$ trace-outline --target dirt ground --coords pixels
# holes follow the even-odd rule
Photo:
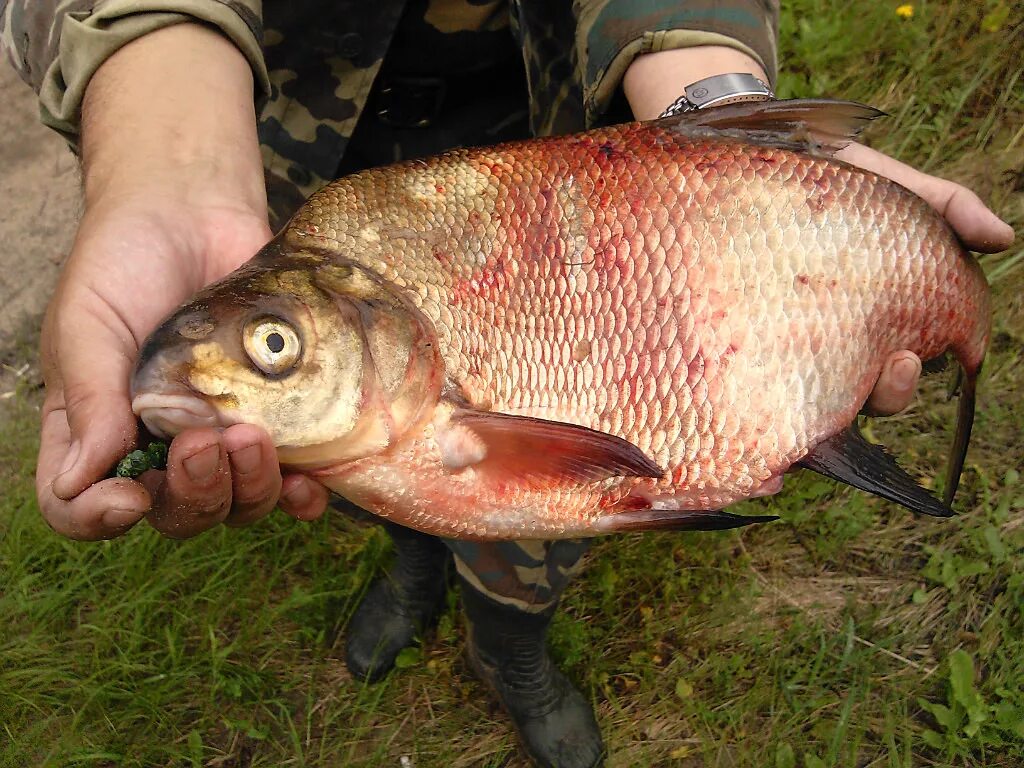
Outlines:
[[[60,265],[71,245],[79,210],[79,177],[77,161],[61,138],[40,124],[34,95],[5,61],[0,59],[0,169],[0,329],[0,361],[19,335],[38,323],[57,278]]]

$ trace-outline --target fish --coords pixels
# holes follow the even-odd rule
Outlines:
[[[922,515],[949,516],[974,421],[976,383],[991,333],[989,291],[982,269],[938,213],[905,187],[833,156],[881,112],[859,103],[824,100],[786,100],[730,105],[673,117],[488,147],[468,148],[345,176],[320,189],[252,260],[205,289],[163,322],[142,345],[132,382],[133,410],[153,435],[170,437],[189,427],[252,423],[268,430],[284,469],[305,474],[375,515],[430,534],[470,540],[588,538],[624,531],[727,529],[777,518],[725,511],[739,501],[779,493],[786,473],[805,467],[882,497]],[[928,360],[950,352],[963,373],[956,431],[942,500],[911,478],[884,449],[861,436],[856,421],[888,355],[905,348]]]

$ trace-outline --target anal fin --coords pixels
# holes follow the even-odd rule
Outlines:
[[[817,445],[800,461],[799,465],[834,479],[901,505],[914,512],[939,517],[949,517],[955,514],[953,510],[909,476],[883,447],[869,442],[865,439],[855,423]]]
[[[718,510],[682,510],[642,509],[617,513],[601,517],[594,525],[594,530],[601,533],[616,533],[660,530],[665,531],[702,531],[731,529],[758,523],[772,522],[780,518],[774,515],[760,516],[750,516],[738,515]]]

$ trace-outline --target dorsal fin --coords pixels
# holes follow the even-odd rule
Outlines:
[[[763,146],[772,146],[824,156],[830,156],[853,140],[872,119],[887,114],[877,109],[857,102],[823,99],[794,99],[787,100],[739,103],[690,112],[671,117],[657,119],[655,123],[688,136],[699,137],[724,136]]]

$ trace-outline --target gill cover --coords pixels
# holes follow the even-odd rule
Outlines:
[[[321,263],[310,271],[312,284],[332,299],[345,327],[355,333],[360,343],[360,384],[355,408],[356,418],[350,431],[330,444],[277,446],[281,462],[297,468],[321,468],[341,462],[373,455],[390,447],[404,435],[428,419],[439,397],[444,377],[444,369],[432,323],[403,294],[370,270],[352,263],[335,259],[329,263]],[[321,338],[317,341],[329,350],[334,340],[330,338]]]

